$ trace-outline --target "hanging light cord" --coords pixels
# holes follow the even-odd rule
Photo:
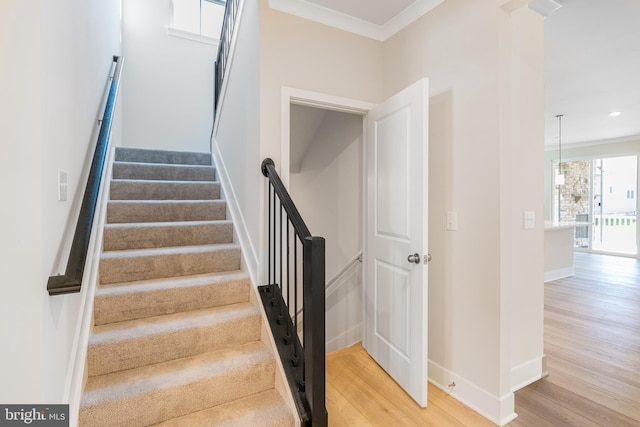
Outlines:
[[[562,174],[562,120],[563,114],[555,116],[558,118],[559,124],[559,174]]]
[[[561,114],[556,116],[559,122],[559,155],[558,174],[562,176],[562,119],[563,115]],[[562,218],[561,217],[561,190],[562,186],[558,184],[558,222],[561,222]]]

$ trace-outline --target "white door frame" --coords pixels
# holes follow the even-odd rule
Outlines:
[[[282,87],[281,94],[281,139],[280,162],[275,166],[278,168],[280,176],[286,188],[289,190],[290,168],[290,105],[293,104],[359,115],[363,117],[363,139],[366,134],[366,116],[370,110],[374,108],[377,104],[367,102],[348,98],[340,97],[322,93],[286,87]]]

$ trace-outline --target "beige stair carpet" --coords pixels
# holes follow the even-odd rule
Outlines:
[[[295,425],[293,415],[275,388],[275,355],[260,341],[262,321],[260,310],[250,302],[251,285],[248,276],[240,270],[241,249],[233,241],[233,223],[226,219],[226,204],[220,197],[220,188],[210,154],[117,148],[114,162],[100,264],[100,281],[94,301],[94,324],[87,351],[87,380],[83,394],[79,418],[81,426],[222,426],[287,427]]]

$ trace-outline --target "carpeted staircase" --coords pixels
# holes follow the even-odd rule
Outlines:
[[[220,183],[216,182],[210,154],[117,148],[114,162],[100,264],[100,284],[96,291],[93,328],[87,354],[87,379],[81,404],[80,426],[138,426],[294,426],[293,415],[275,388],[275,362],[273,353],[261,340],[261,312],[250,300],[250,279],[240,269],[240,247],[233,243],[233,225],[226,217],[226,204],[220,197]]]

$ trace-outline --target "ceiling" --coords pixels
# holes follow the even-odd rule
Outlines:
[[[562,0],[563,7],[552,13],[545,21],[545,145],[554,145],[558,143],[558,120],[554,116],[562,113],[562,143],[580,143],[594,141],[624,139],[640,134],[640,23],[640,0]],[[622,112],[617,118],[608,116],[611,111]]]
[[[558,114],[563,114],[562,131],[562,144],[625,140],[640,135],[640,23],[640,0],[534,0],[532,6],[561,3],[562,7],[550,13],[545,22],[545,146],[556,146],[558,141]],[[272,7],[378,40],[384,40],[438,5],[445,0],[269,0]],[[621,111],[618,117],[609,117],[611,111]]]

